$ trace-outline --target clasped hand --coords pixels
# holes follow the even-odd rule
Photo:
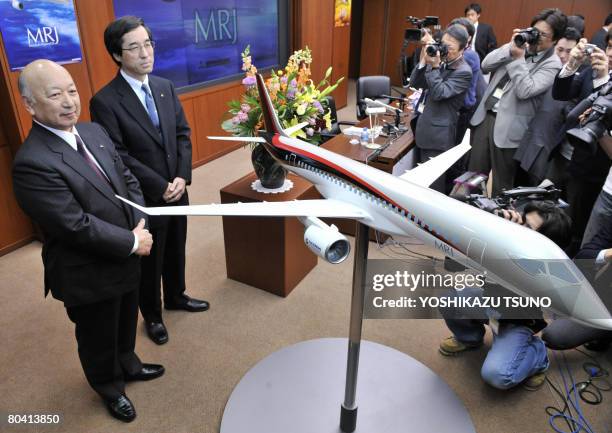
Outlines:
[[[176,177],[172,183],[168,183],[168,186],[166,190],[163,195],[163,199],[166,203],[170,203],[178,201],[182,197],[185,192],[186,188],[186,182],[184,178]]]

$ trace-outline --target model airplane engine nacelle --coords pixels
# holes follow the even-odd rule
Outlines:
[[[18,10],[23,10],[24,6],[23,7],[23,2],[18,0],[12,0],[12,7]]]
[[[350,252],[350,244],[346,238],[338,231],[337,227],[327,225],[318,218],[310,217],[301,217],[300,220],[306,227],[304,234],[304,241],[307,247],[320,257],[333,264],[339,263],[345,260],[348,256]]]

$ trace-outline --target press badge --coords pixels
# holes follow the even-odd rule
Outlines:
[[[493,96],[499,100],[503,96],[504,92],[503,88],[496,88],[493,94]]]
[[[419,114],[423,114],[425,106],[425,103],[423,102],[418,105],[417,111]]]

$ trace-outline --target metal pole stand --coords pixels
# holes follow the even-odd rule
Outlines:
[[[341,406],[340,427],[343,432],[351,433],[355,430],[357,418],[356,393],[362,326],[365,295],[365,281],[369,241],[369,227],[357,221],[356,226],[355,248],[353,272],[353,281],[351,305],[347,363],[344,401]]]

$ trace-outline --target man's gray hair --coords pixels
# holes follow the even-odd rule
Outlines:
[[[29,87],[24,73],[22,72],[21,72],[18,79],[18,88],[21,95],[24,98],[30,102],[34,102],[34,98],[30,88]]]

